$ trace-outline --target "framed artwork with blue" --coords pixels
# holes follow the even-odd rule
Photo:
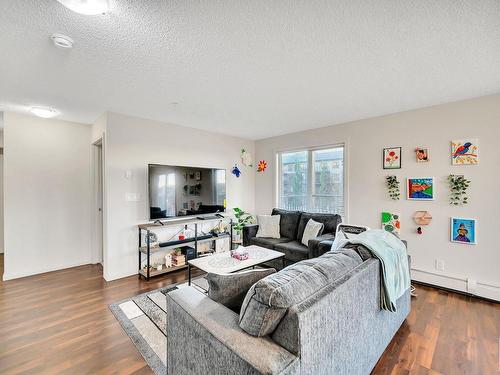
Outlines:
[[[407,200],[423,200],[425,201],[434,200],[435,194],[435,186],[433,177],[427,177],[423,178],[407,178]]]
[[[476,219],[455,218],[451,218],[451,241],[457,243],[472,245],[477,244],[477,223]]]

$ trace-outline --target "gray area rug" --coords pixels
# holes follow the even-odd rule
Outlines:
[[[166,369],[167,340],[166,331],[166,294],[171,291],[180,288],[184,287],[188,284],[185,283],[180,285],[173,285],[165,287],[152,291],[109,305],[111,311],[119,322],[147,363],[156,375],[166,375]],[[203,278],[199,278],[192,281],[192,285],[204,293],[208,288],[207,281]]]

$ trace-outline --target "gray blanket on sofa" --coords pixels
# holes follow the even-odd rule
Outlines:
[[[392,234],[383,230],[369,230],[339,244],[339,247],[343,247],[349,244],[362,245],[369,249],[375,257],[381,261],[381,268],[382,272],[381,283],[381,308],[392,312],[396,312],[396,302],[410,287],[410,274],[406,247],[402,241]]]

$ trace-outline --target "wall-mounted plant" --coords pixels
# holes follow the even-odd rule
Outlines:
[[[389,195],[392,200],[400,200],[401,193],[400,192],[400,183],[397,177],[397,176],[392,175],[386,177],[386,182]]]
[[[449,175],[448,179],[450,187],[450,204],[456,206],[461,205],[468,204],[468,200],[467,191],[471,183],[471,181],[467,179],[462,175]]]

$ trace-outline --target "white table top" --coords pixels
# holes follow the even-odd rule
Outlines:
[[[193,259],[188,261],[189,264],[206,272],[218,274],[224,274],[231,273],[255,266],[262,263],[283,257],[284,253],[272,250],[255,245],[245,247],[249,254],[249,258],[246,260],[239,260],[232,258],[229,251],[209,256]]]

